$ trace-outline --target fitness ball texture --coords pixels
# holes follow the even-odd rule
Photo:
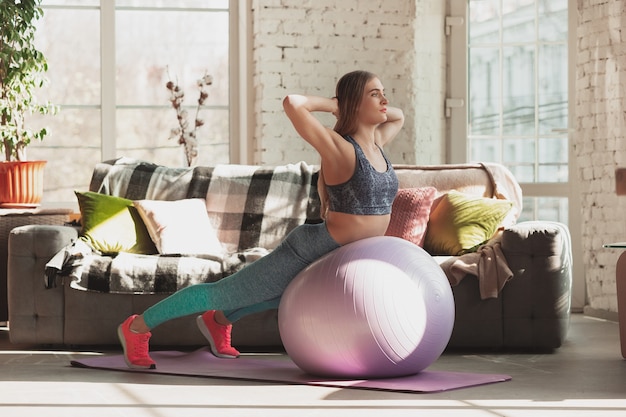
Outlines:
[[[399,238],[385,236],[365,239],[343,246],[319,259],[297,275],[284,292],[279,308],[278,321],[281,337],[287,353],[298,367],[309,374],[326,377],[357,379],[397,377],[416,374],[430,365],[441,355],[450,339],[454,322],[454,301],[450,285],[442,269],[430,255],[419,246]]]

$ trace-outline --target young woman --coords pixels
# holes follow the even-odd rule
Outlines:
[[[391,164],[381,148],[395,137],[403,125],[404,117],[401,110],[389,106],[382,83],[374,74],[364,71],[355,71],[344,75],[337,84],[335,97],[329,98],[289,94],[283,101],[285,111],[296,130],[321,156],[321,166],[319,187],[324,222],[312,225],[306,224],[297,227],[269,254],[236,273],[215,283],[198,284],[180,290],[146,310],[143,314],[131,316],[119,326],[118,332],[128,367],[155,368],[155,363],[149,356],[150,330],[166,321],[194,313],[207,312],[197,318],[198,326],[209,342],[214,354],[224,357],[237,357],[239,353],[230,346],[231,323],[250,313],[277,307],[284,289],[300,271],[325,254],[343,245],[365,238],[384,235],[390,219],[391,207],[398,188],[398,181]],[[323,126],[312,113],[327,112],[336,116],[337,122],[333,129]]]

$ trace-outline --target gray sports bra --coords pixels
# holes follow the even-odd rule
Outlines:
[[[392,204],[398,189],[398,180],[392,166],[383,151],[379,148],[387,164],[386,172],[379,172],[372,166],[359,145],[350,135],[344,137],[354,146],[356,155],[356,163],[355,170],[351,178],[342,184],[332,185],[326,185],[329,208],[332,211],[360,215],[383,215],[391,213]]]

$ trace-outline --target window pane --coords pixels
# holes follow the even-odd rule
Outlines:
[[[116,19],[117,30],[116,45],[116,57],[118,70],[117,85],[117,100],[119,105],[168,105],[168,96],[165,84],[170,78],[179,84],[189,96],[184,104],[190,104],[197,99],[195,94],[197,90],[196,81],[206,73],[213,75],[214,83],[208,89],[209,97],[205,105],[228,104],[228,12],[167,11],[123,10],[117,12]]]
[[[469,89],[469,133],[473,135],[500,134],[500,98],[501,94],[500,89],[499,48],[470,48],[469,54],[470,58],[469,74],[470,78]]]
[[[568,140],[566,135],[559,137],[539,138],[538,142],[539,144],[538,160],[539,164],[538,171],[538,182],[568,182]]]
[[[535,140],[533,139],[521,138],[503,139],[503,161],[505,164],[512,163],[510,164],[521,163],[533,164],[536,157]]]
[[[539,134],[552,134],[554,129],[566,129],[568,125],[568,78],[562,74],[567,74],[567,45],[563,44],[540,45],[539,54],[538,77]]]
[[[534,32],[535,26],[535,0],[518,0],[514,1],[506,0],[501,3],[503,8],[502,13],[503,17],[502,30],[503,42],[527,42],[529,31]]]
[[[538,141],[539,147],[538,158],[539,164],[558,163],[567,163],[568,157],[568,142],[567,137],[552,137],[550,138],[539,138]]]
[[[523,165],[512,165],[508,164],[507,166],[511,172],[518,182],[523,183],[530,183],[535,182],[535,172],[534,165],[529,164]]]
[[[89,7],[100,7],[100,0],[43,0],[43,7],[50,6],[68,6]]]
[[[469,33],[468,35],[470,44],[481,43],[490,43],[499,42],[499,12],[500,0],[470,0],[469,14],[470,16]]]
[[[169,139],[171,129],[178,126],[175,111],[171,109],[119,109],[116,117],[117,129],[117,147],[119,155],[150,161],[157,164],[178,167],[186,166],[183,146],[179,145],[176,138]],[[198,158],[195,165],[212,166],[219,163],[228,163],[229,159],[228,110],[221,109],[212,109],[201,112],[200,117],[204,119],[205,125],[197,128],[198,150]]]
[[[100,32],[99,11],[92,9],[44,9],[44,18],[37,22],[37,46],[45,55],[49,65],[49,69],[46,75],[50,82],[46,88],[38,95],[41,100],[49,100],[58,105],[100,105]],[[73,30],[66,30],[69,26]]]
[[[154,8],[193,8],[204,9],[215,8],[228,9],[228,0],[116,0],[116,6],[121,7],[131,7]]]
[[[471,150],[472,160],[477,161],[501,161],[501,142],[499,139],[487,138],[475,138],[471,143],[472,148]]]
[[[532,135],[535,131],[535,95],[534,46],[511,46],[513,47],[503,47],[503,135]]]
[[[559,165],[539,165],[538,170],[538,182],[568,182],[568,166],[565,164],[561,164]]]
[[[523,221],[541,220],[561,222],[561,223],[568,224],[568,198],[550,197],[524,197],[522,212],[518,222]]]
[[[567,41],[568,25],[568,15],[567,0],[543,0],[538,3],[539,9],[539,25],[538,23],[539,39],[542,41],[554,41],[565,42]]]
[[[48,160],[45,169],[43,202],[76,201],[74,190],[84,190],[88,189],[90,178],[95,164],[101,161],[100,108],[78,107],[80,108],[64,108],[55,116],[43,116],[33,117],[31,124],[34,128],[46,127],[50,133],[43,142],[31,143],[28,148],[28,158]]]

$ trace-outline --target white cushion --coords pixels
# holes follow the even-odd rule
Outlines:
[[[152,200],[140,200],[134,201],[134,205],[140,214],[156,247],[161,254],[191,254],[219,256],[224,255],[224,249],[217,236],[216,232],[209,219],[206,208],[205,199],[184,199],[174,201]]]

